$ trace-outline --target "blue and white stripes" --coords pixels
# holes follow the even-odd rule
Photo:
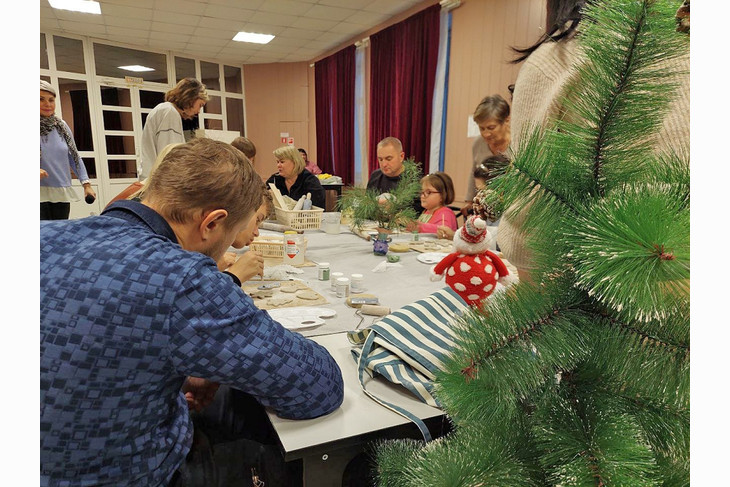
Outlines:
[[[468,307],[465,301],[450,288],[445,288],[391,313],[367,329],[349,332],[348,337],[352,344],[363,346],[352,350],[353,357],[358,363],[359,378],[364,392],[380,404],[401,414],[418,425],[427,441],[431,439],[428,430],[421,420],[404,409],[382,400],[368,391],[365,386],[365,371],[371,376],[378,374],[394,383],[402,385],[424,402],[435,407],[441,406],[433,395],[433,380],[437,371],[441,369],[443,357],[454,347],[453,330],[454,323]]]

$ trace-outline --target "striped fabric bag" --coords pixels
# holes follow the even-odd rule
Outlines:
[[[365,374],[372,376],[381,375],[391,382],[402,385],[424,402],[435,407],[441,407],[433,394],[433,381],[437,371],[441,369],[443,358],[454,346],[452,329],[455,321],[469,308],[466,302],[451,289],[447,287],[393,312],[366,329],[348,332],[349,342],[362,347],[351,349],[353,357],[358,364],[358,374],[363,391],[376,402],[400,414],[415,423],[421,431],[426,441],[430,441],[431,437],[427,427],[419,418],[403,408],[382,400],[367,390],[365,386]]]

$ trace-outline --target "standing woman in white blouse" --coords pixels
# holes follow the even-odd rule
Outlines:
[[[141,141],[140,158],[138,166],[138,177],[141,182],[148,177],[159,153],[168,145],[186,142],[183,130],[182,119],[189,120],[199,113],[209,99],[205,85],[195,78],[184,78],[173,88],[165,94],[165,102],[158,104],[149,114],[145,122]]]
[[[72,187],[70,170],[74,172],[83,186],[85,198],[88,203],[92,203],[97,196],[91,186],[85,166],[79,155],[69,126],[61,119],[55,116],[56,98],[56,89],[46,81],[40,80],[40,220],[59,220],[68,219],[70,212],[70,202],[80,200],[76,190]]]

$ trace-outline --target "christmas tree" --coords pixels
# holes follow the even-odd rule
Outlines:
[[[686,54],[689,36],[677,33],[673,16],[678,4],[666,1],[610,0],[586,7],[577,38],[584,55],[562,101],[567,116],[543,129],[535,126],[516,149],[513,163],[490,184],[520,216],[535,269],[531,279],[485,301],[482,309],[473,309],[459,322],[457,344],[436,382],[438,397],[455,427],[450,434],[425,445],[413,440],[386,441],[376,446],[377,481],[380,486],[516,486],[689,485],[689,153],[658,153],[654,149],[657,133],[677,86],[662,66],[674,56]]]

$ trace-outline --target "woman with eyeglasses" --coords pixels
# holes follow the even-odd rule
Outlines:
[[[421,233],[432,233],[438,235],[449,229],[452,236],[457,227],[456,215],[447,205],[453,202],[455,193],[451,177],[443,172],[435,172],[424,176],[421,180],[422,190],[420,194],[420,202],[424,210],[417,220],[406,227],[408,231],[417,231]]]

